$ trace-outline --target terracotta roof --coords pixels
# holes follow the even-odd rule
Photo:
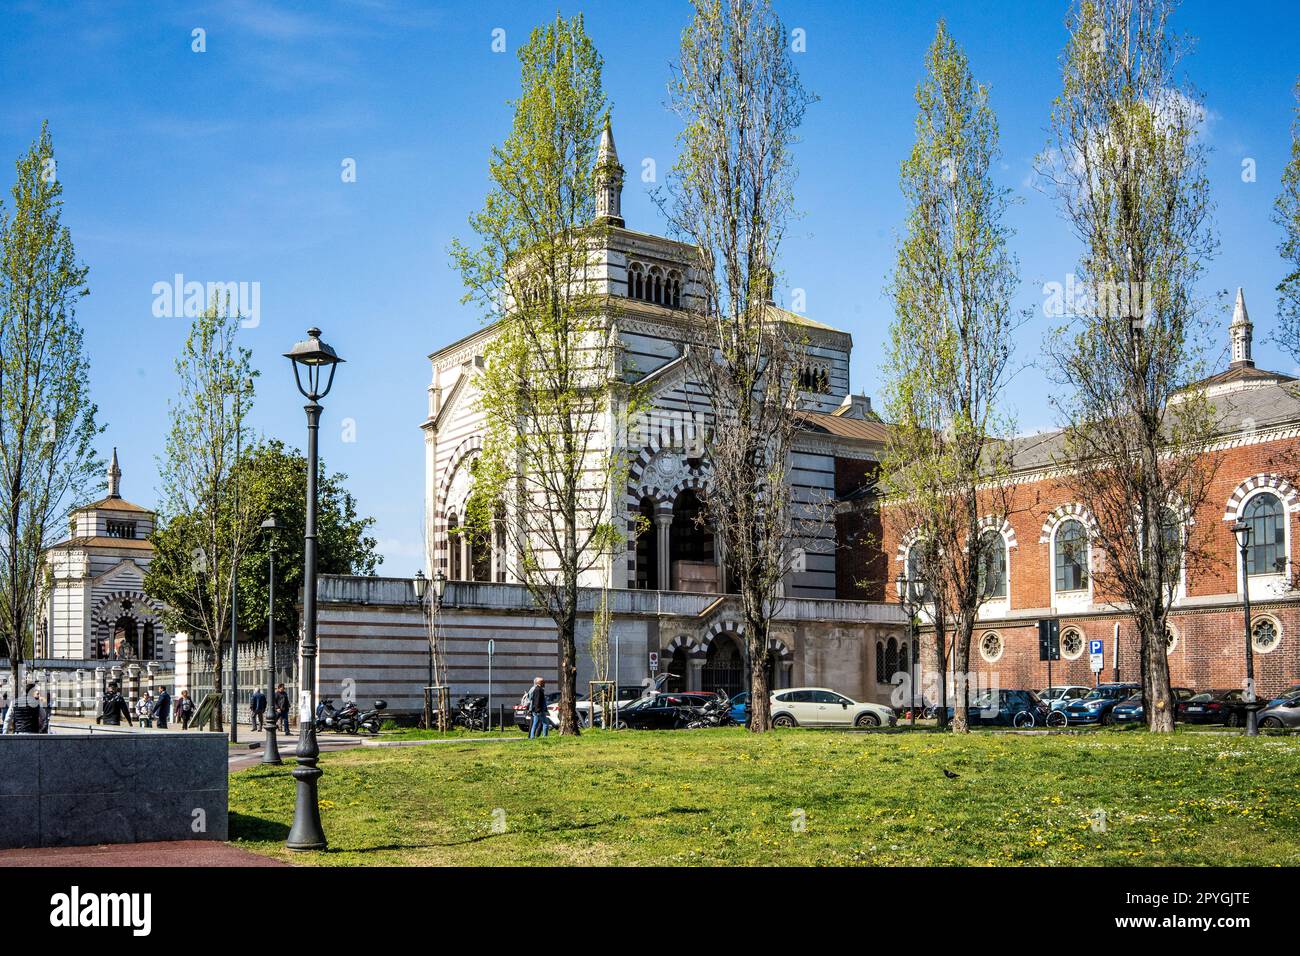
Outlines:
[[[148,514],[154,513],[150,510],[126,501],[121,498],[110,497],[75,509],[74,513],[92,510],[106,510]]]
[[[81,536],[53,545],[50,550],[69,550],[90,547],[135,550],[153,550],[153,544],[146,538],[119,538],[104,536]]]
[[[803,431],[824,433],[859,440],[882,444],[888,439],[888,427],[879,421],[848,418],[827,413],[811,412],[803,412],[798,415]]]
[[[1192,388],[1205,388],[1228,383],[1239,382],[1279,383],[1295,381],[1295,377],[1280,373],[1261,369],[1251,365],[1241,365],[1235,367],[1231,367],[1197,383]]]

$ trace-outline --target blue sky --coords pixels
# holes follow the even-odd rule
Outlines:
[[[410,574],[420,563],[423,466],[421,435],[429,352],[479,326],[445,252],[485,195],[487,152],[507,131],[519,74],[515,52],[537,21],[582,10],[602,55],[619,151],[629,172],[623,211],[631,228],[660,232],[662,223],[638,174],[648,156],[663,173],[672,164],[677,123],[664,107],[669,72],[689,10],[682,2],[493,2],[409,4],[373,0],[353,3],[252,4],[6,3],[0,26],[0,155],[7,192],[11,166],[48,118],[65,191],[65,221],[90,272],[91,295],[80,307],[107,449],[118,446],[127,498],[153,505],[175,354],[189,322],[154,315],[154,283],[186,280],[260,283],[260,324],[242,333],[261,371],[255,420],[260,431],[302,446],[304,417],[283,352],[314,323],[347,360],[326,403],[321,448],[330,469],[346,471],[363,512],[376,516],[386,574]],[[902,214],[896,173],[913,137],[914,91],[937,17],[944,16],[990,94],[1001,125],[1004,158],[997,176],[1022,200],[1011,213],[1024,280],[1018,303],[1036,312],[1018,339],[1018,357],[1027,364],[1008,397],[1022,431],[1053,425],[1043,371],[1033,366],[1045,330],[1041,286],[1070,274],[1079,253],[1051,201],[1028,184],[1032,158],[1042,147],[1064,34],[1065,2],[778,2],[786,27],[805,30],[807,51],[795,57],[807,86],[821,97],[805,121],[797,196],[803,214],[784,250],[785,286],[806,289],[808,315],[853,333],[853,388],[877,397],[888,307],[882,292]],[[1202,294],[1245,286],[1262,366],[1292,368],[1266,340],[1274,325],[1274,288],[1283,271],[1270,212],[1288,150],[1300,32],[1293,2],[1187,2],[1174,17],[1177,30],[1200,38],[1185,70],[1206,97],[1211,180],[1222,247],[1203,278]],[[206,53],[191,51],[194,29],[206,30]],[[356,160],[356,182],[342,182],[342,162]],[[504,29],[507,53],[491,51],[495,29]],[[1241,179],[1244,159],[1255,160],[1256,182]],[[343,419],[355,421],[355,441],[344,441]]]

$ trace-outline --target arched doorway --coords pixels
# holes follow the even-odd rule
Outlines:
[[[666,672],[667,679],[663,689],[668,692],[685,692],[688,688],[688,653],[685,646],[679,646],[673,652],[672,656],[669,660]]]
[[[638,510],[638,533],[636,541],[636,557],[635,588],[640,589],[659,590],[660,586],[658,571],[659,556],[658,537],[658,529],[655,522],[656,507],[654,499],[647,497],[642,498]]]
[[[744,667],[744,656],[738,641],[734,636],[727,634],[717,635],[709,645],[701,676],[702,690],[715,692],[721,690],[730,697],[746,689],[747,683]]]
[[[686,489],[677,496],[673,506],[673,516],[669,534],[669,559],[672,590],[714,593],[718,590],[714,532],[705,519],[705,509],[696,490]]]
[[[137,623],[133,617],[123,615],[117,619],[112,629],[110,658],[125,660],[138,658],[138,634]]]

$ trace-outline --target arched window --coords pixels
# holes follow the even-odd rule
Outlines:
[[[1167,579],[1172,585],[1176,585],[1180,577],[1183,547],[1181,522],[1173,509],[1166,507],[1161,511],[1160,532],[1161,543],[1164,556]]]
[[[923,552],[924,546],[923,542],[916,542],[908,549],[906,563],[908,584],[907,588],[908,592],[904,597],[914,603],[928,603],[931,598],[928,583],[925,577],[925,558]]]
[[[981,597],[988,599],[998,599],[1007,597],[1006,547],[1002,534],[995,530],[986,530],[980,536],[981,553],[979,566]]]
[[[898,643],[892,636],[887,643],[885,653],[885,670],[884,670],[886,681],[889,681],[898,670]]]
[[[1284,513],[1281,500],[1274,494],[1266,492],[1252,497],[1243,509],[1242,518],[1250,528],[1250,541],[1247,551],[1246,574],[1251,575],[1280,574],[1286,571],[1286,554]]]
[[[680,277],[673,275],[671,282],[671,304],[673,308],[680,308],[680,300],[681,284]]]
[[[504,506],[499,503],[494,511],[493,534],[493,549],[497,583],[505,583],[507,579],[506,569],[507,563],[506,540],[506,522]]]
[[[905,673],[909,673],[910,664],[909,647],[907,642],[901,642],[899,646],[897,671]]]
[[[450,567],[449,580],[463,580],[462,552],[460,528],[457,514],[453,511],[449,513],[447,521],[448,531],[448,548],[450,552]]]
[[[875,648],[876,676],[877,682],[882,684],[889,683],[889,674],[886,670],[885,647],[883,641],[877,640]]]
[[[1055,533],[1055,590],[1060,592],[1085,590],[1088,586],[1089,573],[1088,564],[1088,537],[1082,522],[1071,519],[1061,523]]]

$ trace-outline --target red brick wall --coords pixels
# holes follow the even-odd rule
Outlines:
[[[1174,684],[1199,688],[1240,686],[1244,673],[1244,622],[1238,595],[1236,544],[1228,522],[1222,520],[1230,498],[1244,480],[1259,474],[1275,474],[1295,483],[1300,461],[1300,440],[1286,440],[1242,446],[1214,454],[1217,465],[1205,504],[1197,510],[1189,534],[1191,551],[1205,551],[1204,561],[1187,567],[1187,598],[1219,600],[1220,608],[1174,608],[1170,619],[1180,639],[1169,657]],[[1050,479],[1015,486],[1009,519],[1017,544],[1009,550],[1010,601],[1007,619],[989,620],[982,630],[998,630],[1007,648],[997,664],[987,664],[973,647],[973,666],[985,673],[998,670],[1002,686],[1038,687],[1046,684],[1046,664],[1038,661],[1036,618],[1052,614],[1050,545],[1038,542],[1044,525],[1053,510],[1074,500],[1069,491]],[[1255,654],[1257,685],[1264,695],[1300,679],[1300,593],[1254,606],[1256,614],[1270,613],[1282,626],[1282,639],[1270,654]],[[1120,680],[1139,680],[1135,633],[1127,619],[1104,606],[1106,596],[1094,585],[1093,606],[1085,614],[1060,614],[1062,632],[1073,623],[1081,628],[1086,638],[1106,639],[1105,680],[1114,679],[1111,656],[1115,621],[1120,621]],[[888,580],[902,568],[896,559],[903,530],[884,508],[882,555],[889,563]],[[1093,684],[1086,651],[1079,660],[1053,663],[1053,681],[1059,683]],[[1300,516],[1288,512],[1293,563],[1300,559]],[[887,587],[884,599],[896,602],[895,588]],[[1028,619],[1015,617],[1017,612],[1029,612]]]

